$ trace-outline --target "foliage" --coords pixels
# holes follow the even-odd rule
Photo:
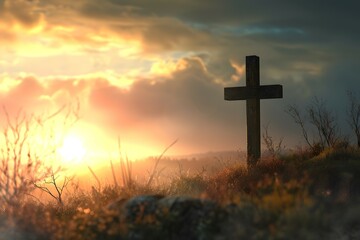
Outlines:
[[[27,200],[18,210],[12,221],[8,221],[4,212],[0,214],[0,225],[7,228],[0,228],[1,239],[21,239],[22,235],[29,239],[85,239],[124,239],[300,239],[357,239],[360,235],[360,210],[359,206],[360,194],[360,151],[350,148],[344,149],[328,148],[315,157],[309,157],[308,153],[300,152],[273,160],[263,160],[255,168],[248,170],[242,165],[232,166],[213,176],[206,176],[201,173],[193,175],[181,174],[173,179],[170,185],[155,188],[135,183],[130,189],[113,185],[104,186],[101,190],[94,188],[90,191],[78,190],[72,194],[62,206],[54,204],[44,204]]]
[[[181,174],[179,176],[175,177],[171,180],[170,186],[168,188],[168,194],[171,195],[182,195],[198,197],[199,196],[205,191],[207,184],[207,182],[203,172],[201,172],[194,175],[184,174],[179,173]]]

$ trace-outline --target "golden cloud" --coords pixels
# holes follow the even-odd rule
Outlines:
[[[21,31],[38,29],[44,22],[44,15],[37,7],[38,1],[16,0],[4,0],[0,8],[0,18],[2,23],[2,27],[10,30],[11,31]]]

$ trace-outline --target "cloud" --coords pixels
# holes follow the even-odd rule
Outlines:
[[[233,111],[232,107],[223,101],[223,87],[208,70],[203,60],[197,56],[179,59],[174,68],[170,69],[168,74],[162,75],[155,73],[146,77],[138,76],[129,87],[121,87],[111,80],[104,78],[93,76],[39,78],[31,76],[18,77],[16,85],[9,86],[6,91],[0,94],[0,103],[15,111],[19,106],[29,112],[40,111],[49,111],[73,100],[78,97],[82,107],[81,111],[85,113],[82,120],[100,127],[109,134],[117,133],[125,138],[131,138],[138,142],[145,139],[165,142],[178,137],[182,140],[178,147],[188,151],[207,151],[210,147],[214,150],[228,149],[235,145],[231,145],[231,136],[239,130],[234,131],[231,126],[238,124],[239,114]],[[8,78],[7,82],[13,82],[15,79]]]
[[[15,34],[14,34],[10,32],[6,32],[0,25],[0,43],[5,43],[14,41],[16,38]]]
[[[37,25],[43,19],[43,14],[36,11],[36,1],[16,0],[3,0],[0,4],[0,17],[9,23],[14,24],[19,24],[25,28],[31,28]]]
[[[17,111],[21,109],[30,113],[31,113],[36,109],[43,107],[45,103],[39,98],[44,91],[44,90],[40,83],[33,77],[29,76],[19,79],[5,78],[5,76],[2,76],[3,80],[0,84],[3,86],[3,90],[0,95],[0,102],[1,106],[6,108],[12,114],[16,113]]]
[[[114,1],[106,0],[99,2],[95,0],[68,1],[48,0],[26,1],[24,0],[2,1],[0,13],[0,18],[8,23],[16,23],[25,28],[33,28],[46,21],[46,27],[42,32],[66,42],[91,47],[103,48],[114,42],[128,41],[141,47],[144,52],[158,53],[162,51],[202,51],[215,52],[226,51],[230,48],[236,49],[236,53],[244,53],[240,48],[256,51],[257,47],[264,44],[271,48],[279,47],[279,43],[290,49],[306,46],[312,48],[335,44],[347,48],[349,41],[353,43],[359,41],[359,33],[355,30],[358,17],[356,10],[360,5],[354,0],[340,5],[333,1],[329,1],[325,4],[319,4],[308,1],[278,1],[270,6],[266,1],[244,2],[232,0],[220,4],[214,0],[207,1],[205,5],[202,1],[173,1],[155,0],[150,2],[144,0],[122,1]],[[10,39],[11,31],[5,36]]]
[[[17,78],[18,83],[1,94],[0,103],[14,109],[20,106],[30,111],[37,110],[43,111],[50,107],[58,107],[78,97],[82,105],[82,112],[86,112],[83,120],[92,124],[100,126],[109,134],[117,134],[124,137],[125,142],[130,135],[133,141],[138,141],[142,139],[166,141],[179,137],[180,141],[178,148],[188,152],[228,149],[237,149],[245,144],[246,129],[245,102],[228,102],[223,100],[223,88],[227,83],[217,81],[216,75],[207,67],[206,60],[195,55],[191,57],[183,58],[172,64],[166,75],[156,72],[152,75],[135,77],[132,84],[127,87],[122,87],[104,76],[90,76],[39,78],[27,76]],[[290,117],[285,114],[284,110],[287,103],[297,103],[302,102],[305,106],[316,92],[320,96],[327,96],[323,92],[331,93],[333,88],[342,89],[341,84],[335,80],[336,76],[330,77],[329,87],[321,88],[322,79],[316,79],[308,76],[297,84],[284,83],[284,100],[266,100],[261,103],[263,125],[270,123],[270,131],[275,138],[286,136],[286,141],[294,143],[294,139],[298,139],[298,135]],[[341,74],[348,71],[345,67],[341,73],[334,69],[333,73]],[[330,99],[329,103],[341,104],[335,99]],[[238,70],[237,74],[243,79],[243,72]],[[308,89],[309,94],[304,94],[304,89]],[[8,79],[9,83],[15,79]]]
[[[119,108],[119,114],[126,113],[127,117],[132,116],[132,121],[139,121],[150,118],[159,118],[172,115],[181,112],[186,115],[193,109],[198,107],[199,101],[203,101],[205,97],[204,94],[199,94],[199,89],[206,94],[215,86],[214,80],[204,67],[203,62],[197,58],[179,59],[173,72],[169,75],[161,77],[156,76],[142,79],[138,79],[134,81],[129,90],[121,89],[111,85],[109,82],[102,82],[96,87],[92,93],[92,101],[101,109],[109,108],[109,112]]]
[[[147,52],[154,53],[160,51],[171,51],[200,49],[204,50],[208,47],[215,47],[218,43],[216,39],[207,31],[203,31],[192,27],[177,18],[157,16],[142,7],[129,3],[124,3],[106,0],[101,2],[90,0],[73,3],[69,2],[64,3],[65,13],[59,15],[60,11],[53,13],[53,10],[49,10],[52,14],[47,14],[47,20],[50,30],[53,25],[53,35],[68,42],[89,44],[89,46],[94,46],[103,47],[113,42],[127,42],[131,44],[140,44],[143,52]],[[76,31],[70,30],[66,32],[54,26],[62,26],[64,29],[76,26]],[[54,1],[49,4],[44,4],[43,8],[50,9],[51,4],[54,6],[61,3]]]
[[[105,81],[99,83],[92,91],[90,95],[90,103],[102,117],[103,124],[114,131],[123,132],[128,130],[132,131],[146,127],[148,133],[154,137],[160,135],[167,135],[167,138],[172,137],[182,138],[187,148],[196,151],[196,148],[204,150],[209,147],[216,149],[229,149],[226,144],[232,145],[230,136],[235,133],[231,126],[238,125],[239,113],[232,110],[223,99],[223,88],[206,68],[199,57],[180,59],[172,74],[153,79],[147,78],[135,80],[130,89],[126,90],[118,88]]]
[[[2,41],[13,42],[16,38],[17,33],[24,31],[29,32],[41,27],[44,22],[44,14],[37,9],[37,1],[15,0],[2,0],[0,3],[0,28],[1,36]]]
[[[116,16],[157,16],[161,18],[174,18],[184,22],[191,23],[193,27],[202,28],[210,28],[222,27],[222,32],[229,27],[250,33],[270,35],[283,33],[284,36],[291,31],[297,32],[297,29],[307,31],[312,34],[330,32],[334,25],[341,33],[349,33],[353,30],[358,18],[356,9],[359,7],[359,3],[355,1],[348,1],[344,4],[340,4],[336,1],[329,1],[325,4],[306,0],[296,0],[291,2],[284,0],[278,1],[270,5],[266,0],[251,2],[232,0],[221,3],[215,0],[210,0],[205,3],[200,0],[168,1],[162,0],[149,1],[145,0],[121,1],[104,1],[100,4],[93,0],[87,0],[83,6],[83,12],[89,16],[101,18],[116,18]]]
[[[89,109],[89,121],[106,126],[109,131],[144,131],[148,125],[148,134],[183,136],[189,145],[200,146],[202,142],[212,141],[210,148],[220,139],[219,147],[233,146],[234,141],[240,143],[245,131],[245,120],[244,104],[239,102],[224,102],[222,87],[244,85],[244,63],[246,55],[259,55],[261,59],[261,84],[284,84],[284,100],[263,100],[262,107],[263,120],[272,122],[271,126],[279,132],[275,134],[290,136],[293,132],[291,121],[282,110],[290,102],[306,106],[313,96],[329,99],[329,103],[342,114],[346,101],[345,90],[359,88],[356,70],[360,67],[358,59],[360,52],[358,45],[360,33],[357,29],[359,2],[349,1],[340,4],[332,0],[325,3],[302,0],[289,1],[281,0],[270,4],[266,1],[242,1],[232,0],[221,2],[214,0],[203,1],[199,0],[168,1],[164,0],[106,0],[102,1],[92,0],[67,1],[59,0],[1,0],[0,5],[0,35],[1,49],[10,48],[15,40],[18,44],[8,56],[0,61],[1,71],[14,75],[20,72],[28,72],[31,77],[16,78],[20,83],[15,87],[11,85],[12,90],[2,97],[2,101],[15,103],[17,98],[26,104],[37,101],[37,95],[47,96],[54,104],[76,96],[81,96]],[[33,89],[30,94],[25,89]]]

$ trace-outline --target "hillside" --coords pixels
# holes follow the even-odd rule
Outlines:
[[[200,173],[177,175],[168,184],[147,186],[141,183],[134,182],[126,187],[105,186],[100,189],[93,187],[91,192],[79,189],[71,194],[62,206],[52,203],[40,203],[30,198],[15,210],[11,211],[7,209],[2,211],[0,234],[0,239],[159,239],[360,239],[360,151],[352,149],[326,149],[320,155],[312,156],[308,153],[293,153],[274,160],[263,160],[252,171],[248,170],[241,164],[233,164],[212,175],[204,175]]]

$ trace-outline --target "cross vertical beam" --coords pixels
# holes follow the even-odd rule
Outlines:
[[[252,98],[246,100],[247,127],[247,151],[248,153],[247,158],[247,162],[248,166],[254,166],[261,155],[260,148],[261,143],[260,141],[261,137],[260,130],[260,99],[257,95],[256,97]],[[250,88],[258,89],[260,85],[259,56],[246,56],[246,86]]]
[[[261,156],[261,144],[260,121],[260,99],[283,98],[283,89],[281,85],[268,85],[260,86],[260,65],[258,56],[246,56],[246,87],[230,87],[224,89],[224,94],[225,100],[246,100],[247,128],[247,162],[249,169],[256,165]]]

